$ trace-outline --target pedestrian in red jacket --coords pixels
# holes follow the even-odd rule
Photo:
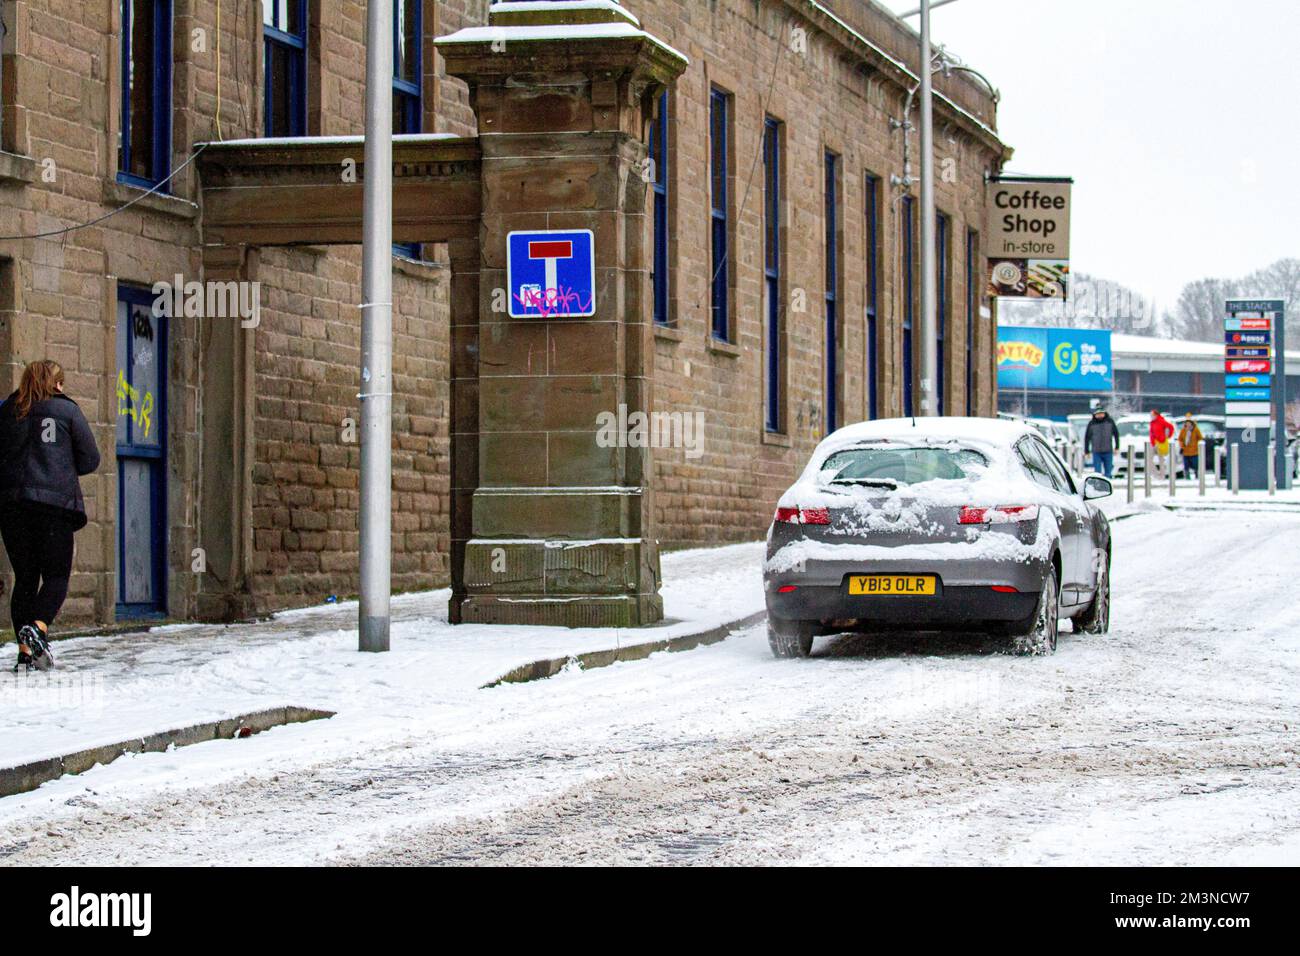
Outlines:
[[[1164,479],[1166,475],[1164,468],[1169,451],[1169,443],[1176,430],[1170,421],[1162,416],[1158,409],[1152,409],[1149,430],[1149,437],[1153,450],[1155,473],[1159,478]]]

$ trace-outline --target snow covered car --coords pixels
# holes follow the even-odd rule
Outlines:
[[[883,420],[852,425],[834,432],[819,444],[800,477],[781,498],[768,534],[764,575],[769,641],[777,657],[807,657],[817,634],[854,630],[965,630],[1006,634],[1020,652],[1054,653],[1059,617],[1071,618],[1076,631],[1099,633],[1108,630],[1111,537],[1108,519],[1089,501],[1111,494],[1111,482],[1092,474],[1080,486],[1035,429],[1021,421],[942,417]]]

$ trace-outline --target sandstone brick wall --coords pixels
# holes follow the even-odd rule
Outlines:
[[[659,409],[705,413],[705,455],[689,460],[681,448],[657,451],[659,537],[667,545],[752,538],[762,533],[774,502],[819,438],[822,418],[822,150],[843,155],[842,422],[863,417],[865,407],[863,174],[869,170],[883,179],[880,390],[887,414],[901,408],[897,216],[889,174],[902,172],[901,134],[888,124],[901,114],[904,91],[867,70],[843,40],[825,32],[803,0],[628,0],[645,26],[691,58],[691,66],[672,91],[673,327],[656,338],[655,395]],[[344,420],[357,411],[360,277],[359,249],[308,247],[262,250],[256,277],[262,286],[262,320],[254,340],[252,580],[255,608],[267,610],[356,591],[358,449],[343,439]],[[93,227],[50,238],[0,240],[0,359],[7,389],[26,362],[46,355],[60,360],[105,452],[102,472],[84,482],[91,524],[80,534],[68,621],[113,621],[117,542],[113,334],[117,284],[202,277],[198,179],[192,166],[174,178],[171,196],[147,199]],[[138,195],[117,183],[118,3],[113,0],[4,0],[8,27],[0,122],[0,237],[34,233],[87,222]],[[445,249],[426,248],[426,264],[398,264],[395,276],[394,585],[402,589],[442,586],[448,577],[448,276]],[[198,141],[259,135],[262,119],[260,4],[223,4],[218,69],[215,3],[175,0],[172,167],[180,167]],[[198,533],[200,395],[205,329],[194,319],[175,318],[170,324],[168,449],[169,611],[175,618],[192,615],[199,586],[190,564]],[[786,121],[787,292],[806,292],[808,311],[788,314],[788,426],[784,438],[764,438],[762,414],[761,165],[754,166],[765,112]],[[309,132],[336,136],[362,132],[364,4],[358,0],[311,0]],[[707,107],[712,82],[734,93],[735,348],[710,347],[708,320]],[[940,160],[952,158],[957,181],[938,183],[938,207],[952,219],[948,409],[963,407],[964,231],[982,220],[984,172],[997,158],[959,128],[943,125],[937,138]],[[469,136],[476,125],[464,84],[446,75],[431,38],[486,21],[488,0],[425,0],[425,129]],[[855,0],[829,5],[878,44],[899,43],[900,28]],[[980,321],[979,413],[992,413],[991,324]],[[950,96],[989,120],[993,106],[970,83],[945,79]],[[781,48],[794,21],[808,28],[807,55]]]
[[[646,28],[686,54],[692,63],[671,94],[670,172],[676,223],[670,266],[674,271],[673,331],[658,335],[654,388],[657,408],[704,412],[707,452],[693,461],[680,449],[657,450],[659,534],[665,545],[753,538],[767,526],[775,502],[824,433],[824,150],[841,155],[840,423],[861,420],[867,416],[865,174],[881,179],[878,388],[882,415],[902,414],[902,318],[899,199],[903,190],[889,187],[890,174],[903,174],[902,133],[890,128],[890,119],[901,119],[906,91],[864,72],[839,41],[789,16],[798,3],[668,2],[634,5]],[[937,181],[937,208],[950,218],[949,303],[946,343],[945,410],[965,412],[965,229],[982,229],[984,176],[996,156],[955,128],[938,125],[937,162],[950,161],[951,181]],[[784,122],[787,317],[787,425],[783,438],[764,434],[763,171],[759,154],[765,114]],[[733,93],[736,293],[734,322],[736,350],[720,350],[710,342],[710,281],[708,95],[713,84]],[[842,3],[861,23],[876,24],[870,38],[880,42],[898,33],[893,24],[865,14],[865,3]],[[986,361],[978,365],[976,413],[993,413],[992,384]],[[791,30],[796,25],[808,28],[806,54],[791,51]],[[982,356],[991,350],[991,322],[978,320]],[[963,83],[948,86],[969,103],[979,101]],[[807,310],[794,312],[795,297],[805,295]]]

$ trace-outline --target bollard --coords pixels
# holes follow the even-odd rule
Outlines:
[[[1276,468],[1275,464],[1276,446],[1276,442],[1270,442],[1268,452],[1268,492],[1270,496],[1276,495]]]
[[[1204,497],[1206,494],[1206,445],[1203,438],[1198,444],[1197,454],[1198,470],[1198,484],[1199,496]]]
[[[1222,476],[1221,472],[1225,450],[1225,446],[1221,444],[1216,446],[1215,451],[1214,480],[1216,488],[1222,488]]]
[[[1152,470],[1154,455],[1154,450],[1150,442],[1147,440],[1144,455],[1144,493],[1146,498],[1150,498],[1152,493]]]
[[[1229,478],[1231,491],[1234,495],[1239,494],[1238,470],[1239,454],[1239,443],[1232,443],[1230,451],[1230,473]]]
[[[1168,480],[1168,492],[1171,497],[1176,496],[1176,491],[1175,442],[1171,440],[1168,444],[1168,450],[1166,456],[1166,465]]]
[[[1131,444],[1125,449],[1126,464],[1127,503],[1131,505],[1134,500],[1134,478],[1135,446]]]

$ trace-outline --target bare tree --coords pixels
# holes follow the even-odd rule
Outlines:
[[[1292,337],[1300,333],[1300,263],[1300,259],[1285,258],[1238,279],[1204,278],[1184,285],[1173,314],[1172,332],[1175,337],[1187,340],[1217,342],[1222,340],[1225,300],[1231,298],[1281,298],[1286,302],[1287,331]]]

